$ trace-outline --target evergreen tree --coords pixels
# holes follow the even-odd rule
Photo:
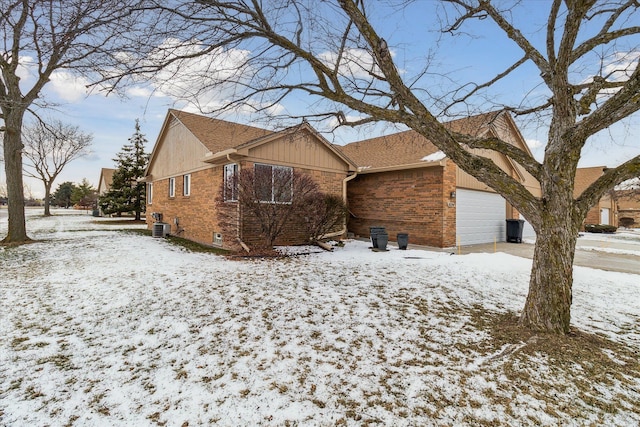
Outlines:
[[[72,205],[72,195],[74,190],[76,186],[71,182],[67,181],[60,184],[52,195],[52,199],[51,204],[55,206],[61,207],[68,208]]]
[[[86,209],[90,207],[94,206],[97,198],[97,190],[90,184],[86,178],[84,178],[81,184],[74,187],[71,196],[71,200],[74,205],[78,205]]]
[[[115,214],[119,216],[123,213],[134,212],[136,221],[141,219],[141,213],[146,210],[145,202],[146,192],[144,183],[137,181],[143,177],[150,156],[145,152],[144,147],[147,140],[140,130],[139,120],[136,120],[135,133],[128,139],[129,143],[124,145],[114,161],[116,162],[116,168],[110,190],[100,198],[98,203],[105,214]]]

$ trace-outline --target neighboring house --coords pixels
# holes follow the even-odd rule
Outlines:
[[[358,176],[349,182],[348,195],[350,215],[349,230],[359,236],[369,236],[369,226],[384,226],[389,234],[389,240],[395,240],[397,233],[409,233],[409,243],[440,247],[445,247],[501,241],[506,240],[506,219],[519,219],[519,213],[505,201],[503,197],[459,168],[429,141],[412,130],[352,143],[341,148],[345,154],[359,165]],[[496,136],[531,154],[529,149],[511,116],[506,113],[489,113],[447,123],[452,131],[478,136]],[[486,150],[471,150],[475,153],[489,157],[507,173],[528,188],[536,196],[540,195],[539,183],[520,166],[504,155]],[[524,238],[533,233],[531,227],[526,224]]]
[[[506,219],[520,219],[521,215],[499,194],[460,169],[429,141],[412,130],[352,143],[341,147],[330,144],[307,123],[276,132],[171,109],[168,112],[152,152],[144,179],[147,186],[147,221],[150,229],[160,214],[169,233],[202,243],[236,249],[241,242],[250,246],[262,243],[252,219],[240,212],[231,192],[223,192],[243,168],[262,168],[285,169],[310,174],[325,193],[340,195],[348,202],[349,212],[348,231],[359,237],[369,237],[370,227],[384,226],[393,242],[397,233],[409,233],[409,243],[440,247],[506,241]],[[476,136],[495,136],[531,153],[511,116],[506,111],[479,115],[450,122],[446,125],[453,131]],[[489,158],[539,198],[540,185],[524,168],[504,155],[488,150],[471,151]],[[606,196],[590,212],[585,223],[616,224],[615,206],[610,197]],[[579,169],[576,176],[576,196],[603,173],[604,167]],[[275,243],[290,244],[304,243],[293,226]],[[234,228],[230,231],[220,218],[221,208],[226,218],[233,217]],[[525,221],[523,237],[534,237],[532,227]]]
[[[617,211],[615,202],[609,194],[605,194],[599,201],[587,214],[584,224],[589,224],[618,225],[617,218]],[[603,175],[607,169],[608,168],[604,166],[577,168],[574,185],[574,197],[578,197],[585,189]]]
[[[115,169],[106,168],[102,168],[101,171],[98,186],[97,193],[98,191],[98,196],[102,196],[110,190],[112,183],[113,179],[113,175],[115,171]]]
[[[635,228],[640,228],[640,190],[636,188],[634,189],[616,190],[615,194],[616,200],[618,219],[618,225],[622,227]]]
[[[116,169],[106,168],[102,168],[99,179],[98,184],[97,194],[98,198],[102,196],[108,192],[111,188],[113,180],[113,175]],[[104,215],[101,209],[98,204],[98,215],[102,216]]]
[[[325,193],[346,197],[346,181],[349,175],[355,171],[355,165],[337,149],[324,139],[307,123],[277,132],[211,118],[172,109],[168,112],[153,149],[144,179],[147,185],[147,215],[148,226],[153,228],[154,218],[161,214],[163,222],[169,224],[171,233],[197,242],[229,248],[237,248],[241,241],[250,246],[262,241],[255,231],[255,224],[238,209],[232,191],[223,193],[223,182],[228,189],[237,173],[244,168],[270,168],[281,170],[285,169],[310,174]],[[233,231],[228,231],[219,218],[219,209],[225,209],[227,215],[235,216],[236,224]],[[284,244],[304,243],[296,239],[295,233],[286,233],[275,243]]]

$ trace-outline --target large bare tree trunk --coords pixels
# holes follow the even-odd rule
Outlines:
[[[519,322],[530,329],[550,332],[569,333],[572,296],[573,274],[573,265],[577,236],[584,217],[575,211],[575,202],[573,198],[573,178],[578,162],[563,162],[564,156],[558,156],[553,153],[555,145],[547,149],[547,159],[545,173],[548,177],[541,182],[542,199],[544,203],[540,206],[541,214],[536,225],[536,241],[528,296]]]
[[[10,114],[5,115],[4,153],[6,181],[7,185],[7,194],[9,202],[8,209],[8,231],[7,236],[3,239],[2,243],[22,243],[30,240],[27,235],[26,230],[24,194],[23,188],[22,153],[23,146],[21,140],[22,116],[19,114]]]
[[[542,228],[538,233],[535,248],[528,295],[521,317],[521,324],[531,329],[565,333],[569,332],[571,303],[572,303],[573,263],[577,235],[577,231],[569,230],[552,225],[544,224]]]

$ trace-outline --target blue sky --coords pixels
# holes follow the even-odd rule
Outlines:
[[[97,187],[101,167],[114,167],[113,158],[133,133],[136,118],[140,120],[141,129],[148,141],[147,151],[151,151],[168,108],[185,108],[195,112],[195,108],[179,98],[183,91],[173,91],[166,87],[152,95],[148,87],[130,87],[126,92],[127,98],[115,96],[106,97],[99,93],[87,94],[84,89],[85,82],[66,74],[58,74],[43,92],[47,100],[59,104],[55,110],[51,110],[49,114],[94,135],[92,154],[69,164],[55,182],[54,187],[65,181],[79,182],[84,178]],[[493,76],[519,57],[519,51],[503,35],[484,20],[463,28],[481,35],[475,38],[460,37],[440,39],[438,56],[431,66],[434,73],[422,86],[431,85],[440,92],[446,92],[453,78],[459,81],[479,81]],[[415,4],[416,9],[395,11],[382,7],[372,10],[370,17],[391,47],[398,66],[407,77],[417,73],[424,63],[424,58],[433,51],[439,38],[437,16],[433,9],[438,3],[430,1],[420,1]],[[636,115],[629,120],[593,138],[584,151],[580,166],[616,166],[631,157],[640,154],[640,115]],[[539,77],[535,68],[528,66],[521,69],[509,82],[501,83],[493,93],[494,101],[507,103],[527,97],[545,96],[544,91],[534,83]],[[543,1],[524,2],[524,8],[513,17],[527,23],[523,30],[540,48],[544,31],[540,31],[546,19],[548,2]],[[332,142],[343,144],[384,132],[394,132],[389,126],[382,125],[357,131],[343,130],[327,136]],[[540,160],[543,153],[543,143],[546,138],[544,128],[529,126],[524,122],[519,122],[522,133],[529,142],[535,156]],[[296,115],[309,110],[310,105],[305,97],[293,97],[283,102],[282,109]],[[42,185],[38,180],[24,178],[33,197],[42,197]],[[251,117],[239,115],[230,119],[253,124]],[[28,73],[25,69],[24,81],[28,84]],[[488,103],[487,110],[494,109]]]

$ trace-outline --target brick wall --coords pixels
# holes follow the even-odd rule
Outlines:
[[[342,197],[342,184],[345,177],[345,173],[321,171],[308,169],[295,168],[295,172],[300,173],[309,174],[319,186],[321,192]],[[276,245],[292,245],[309,243],[305,234],[303,226],[304,218],[294,216],[288,224],[286,225],[282,234],[276,241]],[[242,240],[250,246],[258,246],[264,244],[264,240],[259,234],[259,224],[247,213],[243,218]],[[247,163],[241,167],[252,167],[252,163]]]
[[[597,204],[589,210],[583,223],[584,224],[599,224],[600,222],[600,208]]]
[[[183,196],[183,175],[175,176],[175,197],[169,199],[169,178],[153,182],[153,201],[147,208],[147,224],[150,229],[154,221],[150,213],[158,212],[163,214],[163,222],[171,224],[171,234],[208,245],[213,244],[214,233],[222,233],[223,247],[234,250],[239,248],[237,241],[237,204],[233,202],[219,203],[219,198],[223,176],[223,166],[218,166],[191,173],[191,192],[189,196]],[[323,192],[342,196],[342,182],[345,177],[344,173],[339,173],[300,169],[301,172],[310,174],[319,185]],[[287,227],[284,234],[275,244],[288,245],[306,243],[300,224],[303,218],[295,218],[294,222]],[[263,239],[258,236],[259,226],[249,217],[244,217],[241,239],[250,246],[263,243]],[[245,163],[240,167],[253,167],[253,163]],[[222,216],[219,209],[224,209]],[[178,225],[174,222],[178,217]]]
[[[440,247],[455,246],[455,199],[450,199],[450,193],[455,190],[456,168],[449,161],[445,167],[435,167],[365,174],[360,175],[348,183],[348,195],[350,214],[348,230],[361,237],[368,237],[370,226],[384,226],[389,236],[389,241],[395,241],[397,233],[409,233],[409,243]]]
[[[635,228],[640,227],[640,209],[620,209],[618,213],[618,219],[620,226]]]
[[[154,221],[150,213],[159,212],[163,214],[163,222],[171,224],[171,234],[201,243],[211,245],[213,241],[213,234],[221,230],[216,212],[216,200],[220,191],[223,173],[221,166],[195,172],[191,174],[191,190],[189,196],[183,196],[183,175],[175,176],[175,197],[169,199],[169,178],[153,182],[153,197],[152,204],[147,207],[147,222],[150,228]],[[178,225],[174,222],[178,217]]]

